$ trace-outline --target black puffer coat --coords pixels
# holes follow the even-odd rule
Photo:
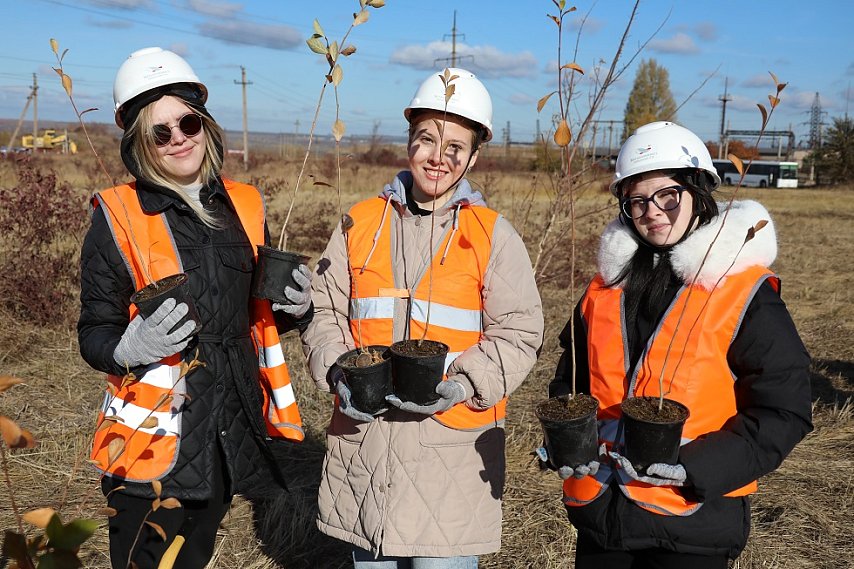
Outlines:
[[[200,196],[205,208],[222,222],[222,229],[212,229],[202,223],[188,206],[174,192],[137,180],[136,190],[144,212],[155,214],[164,212],[185,270],[189,275],[190,290],[202,320],[203,330],[184,352],[187,357],[199,350],[199,359],[206,364],[186,377],[190,397],[183,411],[182,437],[178,461],[162,482],[166,495],[191,500],[210,498],[216,446],[221,445],[233,494],[255,495],[266,494],[283,485],[270,446],[284,443],[267,440],[261,409],[262,396],[258,381],[258,361],[250,337],[249,299],[253,262],[252,248],[220,180],[202,189]],[[114,241],[102,209],[93,212],[92,224],[84,242],[81,259],[81,313],[78,325],[79,344],[82,356],[92,367],[106,373],[124,375],[125,370],[113,360],[113,352],[129,322],[128,306],[134,289],[131,278]],[[276,315],[280,333],[307,324],[313,314],[311,309],[301,323]],[[126,484],[128,493],[150,497],[149,484]],[[113,479],[115,485],[124,481]]]

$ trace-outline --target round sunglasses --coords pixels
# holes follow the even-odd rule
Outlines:
[[[183,134],[187,137],[192,137],[198,134],[202,129],[202,117],[192,111],[181,116],[178,120],[176,125],[171,127],[166,124],[157,124],[152,127],[152,137],[156,146],[161,147],[169,144],[172,139],[172,133],[174,128],[178,127]]]

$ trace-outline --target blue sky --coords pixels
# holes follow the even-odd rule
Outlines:
[[[78,108],[98,107],[86,117],[91,123],[112,121],[112,81],[117,68],[132,50],[154,45],[172,49],[187,59],[210,91],[208,109],[226,129],[241,129],[240,66],[247,70],[249,130],[275,132],[308,131],[323,81],[326,63],[304,45],[316,17],[330,38],[340,39],[359,7],[358,0],[244,0],[3,0],[0,9],[0,117],[17,119],[23,108],[35,72],[39,78],[39,120],[73,120],[70,105],[51,66],[55,63],[48,41],[53,36],[66,49],[65,71],[72,76]],[[788,85],[769,128],[795,131],[799,141],[807,136],[810,105],[819,91],[826,122],[845,114],[854,74],[854,41],[849,29],[854,19],[854,3],[827,0],[680,2],[649,0],[642,2],[625,49],[623,63],[663,25],[609,93],[599,119],[620,121],[640,59],[652,58],[669,70],[671,89],[679,105],[714,72],[714,76],[679,110],[678,121],[707,140],[717,139],[721,120],[720,97],[727,77],[731,100],[726,111],[730,129],[758,129],[760,116],[755,103],[765,103],[773,88],[768,70]],[[382,134],[401,134],[406,130],[402,112],[421,80],[443,65],[433,60],[450,55],[450,35],[455,9],[457,13],[457,53],[467,56],[458,64],[477,73],[493,95],[496,139],[509,122],[512,140],[532,141],[539,118],[542,131],[547,129],[557,105],[555,99],[538,115],[535,102],[555,86],[556,27],[545,15],[557,13],[552,0],[387,0],[387,6],[370,12],[370,21],[354,29],[349,40],[359,51],[343,61],[344,79],[340,88],[341,115],[349,133],[369,133],[375,125]],[[576,61],[592,79],[595,66],[609,66],[632,7],[626,0],[575,3],[579,10],[567,17],[562,62]],[[326,92],[317,131],[327,134],[334,116],[334,100],[330,89]],[[586,90],[574,102],[575,114],[588,112]],[[587,20],[574,57],[579,19],[586,14]]]

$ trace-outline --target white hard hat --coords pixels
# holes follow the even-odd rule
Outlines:
[[[618,183],[632,176],[650,171],[692,168],[700,169],[709,173],[714,181],[714,190],[720,183],[720,178],[714,166],[708,150],[700,138],[691,131],[672,122],[658,121],[641,126],[624,143],[617,158],[614,178],[610,186],[611,193],[619,197]]]
[[[455,86],[454,93],[447,102],[447,108],[445,101],[445,86],[439,73],[434,73],[423,82],[417,90],[410,103],[404,110],[404,116],[408,120],[413,110],[424,109],[443,111],[463,117],[484,127],[486,131],[484,142],[489,141],[492,137],[492,101],[487,90],[474,74],[466,70],[458,68],[448,68],[451,77],[456,76],[450,83]]]
[[[113,88],[113,95],[115,106],[115,119],[118,126],[123,129],[120,111],[125,104],[135,97],[152,89],[167,85],[179,83],[194,83],[202,90],[202,104],[207,98],[207,90],[188,63],[184,59],[173,52],[159,47],[149,47],[133,52],[120,67],[116,75]]]

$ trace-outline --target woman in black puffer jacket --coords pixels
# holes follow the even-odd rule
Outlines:
[[[78,325],[80,352],[91,367],[108,374],[109,385],[101,411],[92,457],[103,474],[103,489],[117,514],[110,518],[110,551],[113,567],[155,567],[179,533],[185,540],[175,567],[204,567],[212,555],[216,531],[235,494],[267,495],[285,486],[271,450],[275,440],[302,440],[303,433],[277,334],[305,325],[311,320],[308,267],[302,266],[293,273],[302,290],[286,289],[289,302],[277,304],[249,297],[256,247],[269,241],[261,194],[253,187],[222,179],[223,133],[204,106],[208,93],[183,58],[156,47],[134,52],[119,69],[114,90],[117,124],[125,130],[121,146],[122,159],[136,182],[99,192],[94,198],[92,224],[84,242],[81,261],[81,313]],[[198,314],[188,321],[188,304],[166,299],[148,318],[141,317],[130,295],[158,278],[181,272],[188,274],[188,291]],[[175,497],[182,507],[160,508],[146,518],[164,529],[165,541],[147,524],[133,543],[155,496],[153,480],[159,480],[162,498]],[[203,364],[183,374],[180,367],[196,359]]]

